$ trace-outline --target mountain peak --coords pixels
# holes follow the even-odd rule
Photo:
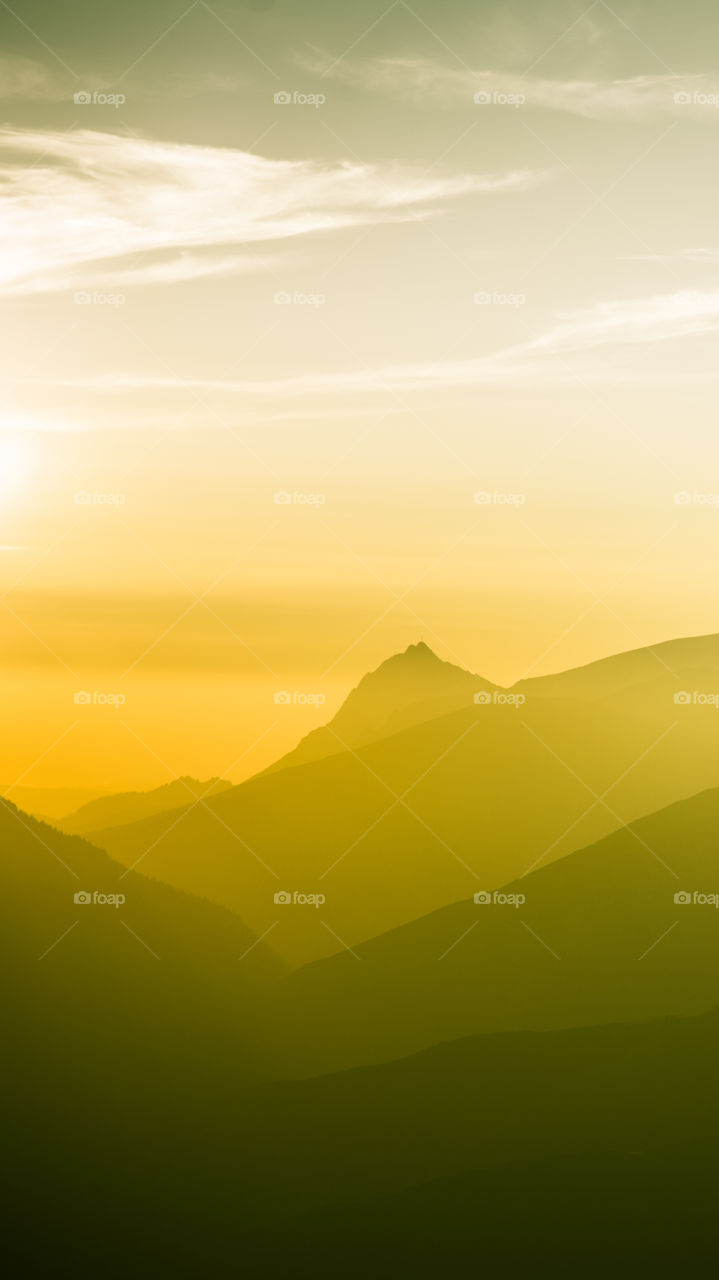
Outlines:
[[[355,750],[425,721],[471,708],[476,690],[494,687],[468,670],[438,656],[422,639],[381,662],[379,666],[365,675],[351,692],[328,725],[311,732],[288,757],[284,757],[274,768],[316,760],[349,749]]]
[[[414,644],[410,644],[404,652],[403,656],[412,656],[432,659],[435,661],[439,661],[438,657],[430,647],[422,640]]]

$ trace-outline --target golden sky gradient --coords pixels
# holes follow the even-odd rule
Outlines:
[[[713,576],[719,508],[715,407],[719,321],[719,247],[716,231],[719,70],[715,69],[719,15],[710,3],[660,4],[405,4],[174,3],[73,6],[72,20],[47,0],[21,0],[0,14],[3,122],[0,131],[4,393],[0,413],[0,582],[3,697],[10,729],[0,750],[0,780],[39,786],[153,786],[178,773],[243,777],[270,763],[334,710],[364,672],[421,637],[439,654],[504,684],[677,635],[719,630]],[[280,690],[314,702],[276,704]]]

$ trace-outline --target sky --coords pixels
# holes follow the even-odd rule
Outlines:
[[[441,656],[503,684],[665,639],[719,630],[713,575],[719,517],[719,464],[715,423],[719,281],[717,142],[719,138],[719,12],[711,2],[595,3],[316,3],[155,0],[154,4],[17,0],[0,4],[0,226],[3,326],[0,420],[0,634],[7,733],[0,752],[0,781],[27,786],[147,787],[181,774],[240,780],[269,764],[330,715],[367,670],[421,638]]]

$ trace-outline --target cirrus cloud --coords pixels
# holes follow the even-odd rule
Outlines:
[[[188,391],[276,399],[339,395],[487,386],[564,384],[578,378],[583,381],[640,381],[645,377],[640,363],[615,366],[611,357],[616,353],[704,338],[719,331],[719,293],[690,291],[632,299],[603,301],[585,309],[555,313],[554,322],[536,336],[477,357],[454,361],[425,361],[338,372],[316,371],[293,377],[262,380],[123,373],[96,374],[86,378],[52,380],[53,386],[111,394],[123,393]],[[649,375],[652,381],[705,381],[717,378],[714,364],[689,371],[664,365],[659,376],[654,368]]]
[[[436,212],[443,203],[462,196],[526,190],[546,175],[527,170],[453,175],[424,174],[406,166],[273,159],[234,149],[174,143],[88,130],[66,134],[0,129],[0,210],[6,254],[0,272],[5,292],[24,293],[75,287],[81,269],[85,286],[111,277],[117,285],[126,277],[160,283],[247,268],[249,256],[239,264],[231,249],[372,224],[409,221]]]
[[[366,92],[407,98],[417,104],[448,109],[471,106],[475,95],[483,95],[484,102],[502,101],[509,95],[520,99],[527,108],[561,113],[600,120],[642,119],[676,115],[678,106],[685,115],[687,107],[695,107],[695,115],[706,105],[704,98],[716,99],[719,92],[719,77],[697,73],[681,77],[666,72],[621,78],[598,78],[589,76],[555,79],[509,70],[489,69],[465,70],[418,56],[388,56],[352,61],[346,59],[325,71],[326,56],[313,52],[299,56],[301,64],[309,70]],[[712,114],[702,110],[703,118],[713,118]]]

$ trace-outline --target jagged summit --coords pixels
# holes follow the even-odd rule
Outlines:
[[[395,659],[413,659],[438,663],[442,661],[434,651],[428,646],[423,639],[413,644],[411,644],[403,651],[393,656],[388,661]]]
[[[351,692],[332,720],[325,726],[310,733],[289,756],[285,757],[272,768],[304,763],[337,753],[348,748],[355,749],[429,719],[471,707],[475,692],[495,687],[462,667],[440,658],[422,639],[386,659],[376,668],[365,675]]]
[[[417,655],[428,655],[433,658],[437,658],[437,656],[432,649],[428,646],[424,640],[420,640],[414,644],[410,644],[404,652],[407,654],[413,653]]]

